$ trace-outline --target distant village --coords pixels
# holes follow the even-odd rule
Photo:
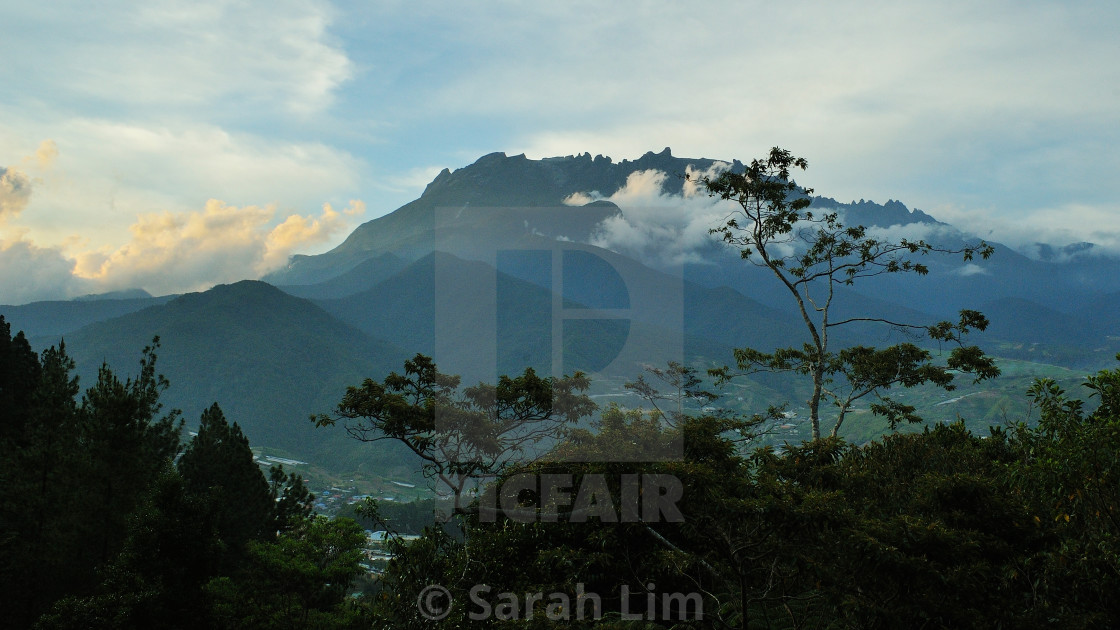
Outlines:
[[[344,507],[372,499],[380,502],[403,503],[417,500],[423,493],[422,489],[418,490],[417,485],[409,482],[394,480],[384,480],[386,485],[393,486],[375,494],[361,491],[356,484],[343,487],[332,485],[314,485],[316,481],[305,476],[303,479],[315,497],[314,512],[329,517],[335,517]],[[387,550],[387,541],[392,534],[384,530],[367,530],[366,559],[361,565],[370,574],[380,574],[392,556]],[[290,470],[311,466],[309,462],[272,455],[264,455],[259,448],[253,448],[254,462],[266,472],[273,466],[281,465]],[[420,536],[409,534],[398,534],[398,538],[408,541],[416,539]]]

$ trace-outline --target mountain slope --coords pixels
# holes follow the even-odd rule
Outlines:
[[[336,299],[355,294],[368,289],[399,272],[409,265],[409,261],[389,253],[385,253],[365,260],[350,270],[321,283],[313,284],[281,285],[277,287],[293,296],[310,299]]]
[[[0,312],[12,324],[12,330],[23,330],[27,336],[33,337],[64,334],[88,325],[168,302],[177,296],[118,299],[51,301],[41,301],[18,306],[0,305]]]
[[[273,446],[311,457],[326,458],[346,444],[339,432],[313,428],[308,419],[309,414],[330,411],[341,398],[346,386],[359,383],[365,377],[379,378],[400,365],[408,353],[390,344],[370,338],[340,322],[310,302],[290,296],[264,282],[244,281],[203,292],[184,295],[166,303],[83,328],[65,336],[67,347],[76,360],[83,383],[89,384],[101,362],[106,362],[120,375],[134,372],[141,348],[156,335],[160,336],[159,369],[172,382],[163,399],[168,406],[181,408],[189,425],[196,422],[201,411],[212,402],[218,402],[231,420],[239,423],[253,444]],[[37,348],[57,339],[36,339]]]

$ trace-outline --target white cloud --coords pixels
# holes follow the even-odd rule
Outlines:
[[[365,204],[355,199],[342,213],[325,204],[319,216],[290,215],[277,225],[270,225],[277,210],[275,206],[233,206],[212,198],[202,210],[181,213],[161,212],[141,215],[130,229],[131,241],[119,247],[77,252],[75,256],[74,275],[96,281],[102,290],[140,287],[156,294],[201,290],[220,283],[261,276],[282,266],[295,249],[323,242],[349,225],[346,218],[363,214]]]
[[[691,262],[703,262],[705,254],[716,245],[708,230],[720,225],[732,207],[731,202],[710,198],[693,184],[686,182],[681,194],[662,194],[662,185],[669,178],[666,173],[654,170],[632,172],[625,185],[606,199],[619,206],[621,213],[604,220],[590,239],[590,244],[637,257],[656,266],[674,266]],[[690,166],[685,170],[691,179],[716,174],[730,165],[719,162],[702,174]],[[581,193],[577,196],[569,197],[569,201],[602,198],[599,194]]]
[[[597,191],[592,191],[590,192],[576,192],[569,195],[569,196],[562,200],[562,205],[575,206],[582,206],[593,202],[598,199],[602,199],[602,195]]]
[[[1092,253],[1120,255],[1120,226],[1117,222],[1117,206],[1113,204],[1090,205],[1075,203],[1069,203],[1054,207],[1032,210],[1020,209],[1017,216],[1011,218],[988,212],[979,212],[949,205],[940,206],[930,211],[934,216],[978,237],[1003,243],[1031,257],[1038,257],[1037,242],[1059,247],[1081,242],[1090,242],[1096,245]]]
[[[709,197],[698,182],[704,177],[714,177],[731,165],[718,161],[705,172],[697,172],[691,165],[681,194],[663,195],[661,186],[668,176],[661,171],[644,171],[633,173],[622,188],[607,198],[596,192],[579,192],[568,197],[564,203],[577,205],[604,198],[619,206],[621,213],[602,222],[590,240],[590,244],[637,257],[648,263],[657,266],[710,262],[713,251],[724,246],[709,230],[722,226],[739,207],[733,202]],[[923,240],[934,244],[945,243],[955,246],[957,241],[975,236],[1016,246],[1024,242],[1014,236],[1028,230],[1037,241],[1044,232],[1036,225],[1028,228],[1022,225],[1005,233],[978,234],[966,225],[963,232],[954,224],[915,222],[903,225],[869,226],[868,236],[890,242]],[[770,245],[773,253],[783,256],[793,255],[797,243],[776,242]],[[966,276],[987,271],[975,265],[965,265],[956,272]],[[835,210],[828,207],[819,207],[815,214]],[[844,223],[843,208],[838,208],[839,220]],[[1120,243],[1115,235],[1105,241]],[[805,222],[804,227],[812,229],[813,225]]]
[[[990,275],[990,271],[974,263],[968,263],[952,272],[958,275],[966,277],[976,275]]]
[[[54,299],[66,299],[90,293],[94,290],[95,283],[72,275],[74,261],[65,257],[59,249],[39,247],[18,235],[10,239],[0,238],[0,304],[21,304],[34,301]]]
[[[897,242],[904,239],[912,241],[922,240],[933,243],[944,241],[950,241],[960,238],[967,238],[955,226],[920,222],[916,222],[903,225],[899,224],[888,226],[872,226],[868,228],[868,236],[891,242]],[[844,219],[843,213],[838,213],[842,224]]]

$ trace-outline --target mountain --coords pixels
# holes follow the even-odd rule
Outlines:
[[[684,183],[681,177],[687,170],[704,171],[721,161],[674,157],[668,148],[659,153],[649,152],[634,161],[613,162],[610,158],[586,154],[537,160],[495,152],[453,172],[445,169],[428,185],[421,197],[386,215],[363,224],[335,249],[316,256],[294,256],[287,267],[264,278],[275,285],[319,285],[332,295],[310,295],[307,288],[294,292],[311,297],[342,297],[341,291],[319,283],[336,278],[339,286],[351,282],[341,277],[368,261],[388,254],[412,262],[438,249],[463,258],[483,261],[497,249],[529,247],[535,238],[540,243],[560,241],[588,243],[605,220],[623,213],[614,203],[600,201],[581,206],[563,205],[574,193],[594,193],[607,197],[624,186],[630,174],[653,169],[667,174],[660,185],[662,194],[680,194]],[[1093,248],[1085,243],[1060,249],[1039,247],[1034,258],[995,242],[996,254],[989,260],[970,265],[955,257],[931,256],[922,261],[930,267],[929,275],[917,282],[912,276],[886,276],[864,283],[862,290],[867,294],[895,296],[895,302],[940,316],[950,316],[960,309],[1003,298],[1022,298],[1056,310],[1072,311],[1103,293],[1120,291],[1120,261],[1093,254]],[[980,240],[894,199],[882,205],[864,199],[847,203],[818,195],[810,208],[822,212],[837,211],[846,224],[876,226],[951,249]],[[729,286],[766,304],[782,304],[786,299],[765,271],[743,264],[736,252],[714,245],[690,256],[683,272],[688,280],[709,287]],[[742,170],[742,163],[733,160],[731,169]]]
[[[286,268],[263,279],[277,285],[314,284],[350,270],[366,259],[389,251],[409,260],[416,260],[434,250],[436,229],[453,223],[460,229],[466,225],[460,212],[465,209],[476,210],[470,217],[470,239],[492,242],[526,227],[521,221],[509,223],[510,213],[532,222],[531,228],[550,238],[562,237],[582,241],[604,219],[619,212],[613,204],[599,202],[580,207],[564,207],[563,202],[573,193],[596,191],[607,197],[623,187],[631,174],[647,170],[658,170],[672,175],[663,182],[663,193],[680,192],[684,182],[676,175],[683,175],[689,167],[706,171],[716,160],[672,157],[669,147],[658,153],[649,152],[635,161],[613,162],[610,157],[585,155],[530,160],[524,155],[508,156],[502,152],[484,156],[471,165],[453,172],[445,169],[427,186],[421,197],[391,213],[361,225],[339,247],[318,256],[294,256]],[[516,209],[549,208],[560,212],[517,213]],[[731,168],[742,170],[742,164],[735,160]],[[488,213],[484,210],[501,208],[503,212]]]
[[[848,203],[842,203],[832,198],[821,196],[812,197],[812,207],[834,209],[843,214],[844,221],[850,225],[874,225],[886,227],[919,223],[934,225],[948,225],[938,221],[920,210],[910,210],[900,201],[890,200],[881,205],[862,199]]]
[[[435,357],[442,369],[463,375],[465,381],[488,380],[531,367],[543,374],[552,374],[553,352],[562,353],[561,372],[601,372],[628,343],[632,353],[652,361],[656,358],[681,360],[683,339],[673,348],[662,344],[674,334],[681,337],[682,302],[679,281],[607,252],[585,245],[588,255],[613,257],[626,274],[627,283],[613,284],[613,290],[604,292],[602,281],[593,290],[569,281],[559,294],[550,287],[551,274],[538,268],[534,274],[523,255],[515,269],[507,259],[495,266],[478,261],[467,261],[442,251],[427,255],[392,277],[363,292],[338,299],[317,301],[326,311],[373,337],[393,339],[395,343]],[[624,308],[625,317],[564,318],[565,313]],[[676,283],[676,300],[652,304],[644,297]],[[559,307],[561,319],[560,338],[553,341],[553,316]],[[631,363],[617,366],[630,377],[642,368]],[[599,280],[610,275],[592,274]]]
[[[142,289],[127,289],[125,290],[113,291],[97,294],[89,294],[74,298],[74,301],[120,300],[125,299],[139,299],[152,298],[151,294]]]
[[[1098,331],[1098,335],[1105,336],[1113,339],[1120,338],[1120,292],[1110,292],[1096,297],[1092,302],[1080,308],[1074,313],[1076,321],[1081,325],[1087,326]]]
[[[312,299],[336,299],[364,291],[385,280],[406,268],[411,262],[395,255],[387,253],[367,259],[348,271],[323,282],[312,284],[278,285],[284,291],[294,296]]]
[[[157,297],[59,301],[45,301],[16,306],[0,305],[0,311],[12,325],[13,330],[23,330],[28,337],[56,336],[71,332],[88,325],[117,317],[153,306],[163,304],[177,296]]]
[[[106,362],[120,375],[134,373],[141,349],[159,335],[158,368],[172,383],[163,398],[166,407],[182,409],[189,426],[197,423],[200,411],[217,401],[231,420],[239,423],[253,444],[282,448],[309,457],[327,460],[354,449],[340,432],[314,428],[307,418],[314,413],[329,412],[339,401],[347,385],[357,384],[365,377],[381,378],[412,354],[386,342],[372,339],[338,320],[307,300],[296,298],[260,281],[244,281],[174,298],[168,302],[91,325],[65,335],[66,347],[75,359],[82,384],[93,383],[99,365]],[[31,340],[36,348],[59,342],[57,335]]]

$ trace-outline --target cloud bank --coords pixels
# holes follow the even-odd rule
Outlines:
[[[570,205],[581,205],[603,199],[613,202],[622,212],[600,223],[589,240],[590,244],[635,257],[651,265],[661,267],[710,262],[713,253],[726,247],[708,230],[721,226],[738,207],[734,202],[711,198],[701,190],[695,180],[706,175],[714,176],[729,166],[725,163],[717,163],[709,171],[700,173],[689,167],[688,172],[693,181],[686,181],[681,194],[663,194],[661,185],[669,178],[665,172],[651,170],[633,173],[621,189],[607,197],[595,191],[577,192],[564,201]],[[1057,248],[1078,243],[1088,236],[1095,247],[1075,249],[1095,255],[1120,255],[1120,232],[1110,228],[1114,210],[1094,207],[1072,206],[1054,210],[1027,213],[1015,220],[1002,220],[944,208],[933,212],[935,218],[946,223],[915,222],[903,225],[869,226],[868,235],[885,241],[922,240],[933,243],[951,243],[984,239],[1010,246],[1033,258],[1041,258],[1039,251],[1047,248],[1043,243]],[[976,265],[966,265],[956,272],[964,276],[987,272]],[[1058,250],[1047,258],[1059,263],[1070,257]],[[793,253],[792,245],[775,244],[782,256]],[[813,205],[810,209],[818,214],[833,208]],[[845,222],[843,207],[837,207],[841,222]]]
[[[96,292],[97,283],[73,275],[74,261],[66,257],[59,248],[45,248],[19,237],[7,239],[0,237],[0,304],[21,304],[36,301],[69,298]]]
[[[350,227],[351,220],[365,212],[365,203],[356,199],[340,211],[325,203],[318,215],[288,214],[276,222],[277,206],[235,206],[213,198],[200,210],[175,213],[168,211],[141,214],[129,229],[131,239],[122,246],[87,249],[87,241],[75,235],[62,246],[39,246],[27,237],[27,230],[8,224],[0,240],[0,304],[16,304],[49,299],[66,299],[85,294],[140,287],[156,295],[201,290],[214,285],[263,275],[284,265],[288,257],[297,250],[324,243]],[[26,206],[32,191],[24,178],[3,198],[13,217]]]
[[[263,275],[284,265],[295,249],[325,242],[334,235],[348,227],[348,218],[365,213],[365,204],[356,199],[342,212],[325,203],[319,216],[288,215],[279,224],[271,225],[277,211],[275,206],[233,206],[212,198],[203,209],[182,213],[160,212],[141,215],[130,228],[131,240],[118,248],[80,252],[74,256],[74,276],[94,281],[104,290],[139,287],[156,294],[201,290],[214,285]]]
[[[705,254],[721,246],[709,235],[709,230],[719,225],[736,206],[732,203],[707,196],[693,179],[716,175],[730,167],[727,163],[718,162],[702,173],[690,166],[685,170],[688,177],[680,194],[664,194],[661,188],[669,176],[662,171],[650,170],[631,173],[623,187],[607,198],[595,191],[578,193],[568,198],[564,203],[581,204],[600,199],[611,201],[620,208],[621,213],[604,220],[590,237],[590,244],[634,257],[658,267],[677,266],[688,263],[704,262]]]

